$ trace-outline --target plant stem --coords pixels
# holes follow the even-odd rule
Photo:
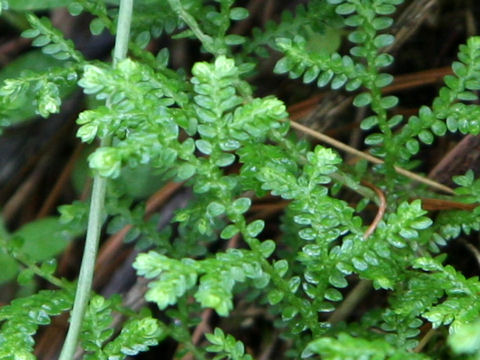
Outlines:
[[[77,346],[77,345],[83,319],[90,296],[90,292],[93,276],[93,272],[103,218],[103,210],[106,187],[106,179],[96,175],[93,182],[93,187],[89,217],[86,240],[78,282],[73,309],[71,314],[70,325],[64,345],[59,360],[72,360]]]
[[[71,314],[70,325],[67,335],[59,360],[69,360],[73,359],[77,345],[83,320],[88,302],[89,301],[95,263],[101,229],[103,222],[103,212],[104,208],[107,179],[97,174],[94,178],[86,240],[73,309]],[[121,0],[120,5],[115,47],[113,61],[114,66],[120,61],[126,57],[128,46],[131,20],[133,8],[133,0]],[[101,142],[100,147],[109,146],[112,140],[110,136],[105,136]]]
[[[213,44],[213,39],[208,35],[203,32],[194,17],[189,14],[183,7],[180,0],[167,0],[170,6],[185,23],[187,24],[190,29],[201,42],[207,51],[215,55],[218,55],[218,51],[215,48]]]
[[[121,0],[120,5],[119,14],[116,37],[115,47],[114,51],[113,62],[114,66],[120,61],[126,58],[128,47],[130,34],[130,30],[133,8],[133,0]]]
[[[418,353],[420,353],[427,344],[430,339],[435,335],[437,330],[432,328],[423,336],[418,345],[414,348],[413,352]]]
[[[334,324],[344,320],[349,316],[356,307],[361,300],[365,297],[372,288],[372,281],[368,280],[361,280],[353,289],[348,295],[343,302],[332,314],[327,320],[332,324]]]

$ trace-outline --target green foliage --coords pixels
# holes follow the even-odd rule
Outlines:
[[[459,354],[466,354],[473,355],[473,358],[477,358],[480,354],[480,323],[478,320],[473,323],[466,324],[458,327],[454,333],[449,337],[448,342],[454,353]]]
[[[33,0],[35,1],[27,0],[9,0],[9,9],[20,11],[28,11],[43,10],[52,8],[65,6],[69,4],[71,0]]]
[[[61,290],[53,291],[43,290],[36,294],[23,298],[14,299],[10,305],[4,306],[0,309],[0,321],[2,324],[0,338],[0,359],[14,359],[18,358],[31,359],[35,359],[33,353],[34,341],[33,337],[40,325],[47,325],[51,322],[51,317],[58,315],[67,310],[71,307],[73,300],[71,292]]]
[[[431,144],[436,136],[443,136],[447,130],[454,132],[459,131],[463,134],[471,134],[476,135],[480,133],[480,129],[476,114],[479,112],[479,106],[471,103],[477,99],[475,91],[479,89],[478,79],[479,71],[478,64],[480,53],[480,38],[472,37],[459,49],[458,58],[452,65],[453,75],[447,75],[444,80],[446,86],[440,89],[439,96],[434,99],[432,107],[421,106],[418,116],[412,116],[397,137],[396,141],[398,145],[404,144],[405,148],[400,151],[399,155],[406,160],[419,151],[419,140],[425,144]]]
[[[469,322],[478,317],[480,309],[477,304],[478,290],[480,285],[477,277],[467,279],[460,273],[451,266],[444,266],[437,260],[429,258],[417,258],[413,267],[431,272],[429,279],[433,285],[436,283],[443,283],[442,289],[448,298],[439,304],[435,304],[427,311],[422,315],[431,322],[435,328],[443,324],[451,324],[450,331],[455,331],[456,327]]]
[[[389,32],[400,0],[312,0],[249,34],[237,35],[231,28],[250,14],[238,1],[146,0],[135,2],[129,58],[111,63],[87,60],[47,19],[26,13],[30,28],[22,34],[43,52],[29,52],[0,72],[0,125],[4,128],[37,115],[47,117],[60,111],[62,102],[76,86],[96,102],[79,113],[77,137],[92,146],[99,140],[103,144],[88,155],[88,168],[99,179],[108,180],[107,198],[103,216],[108,234],[132,225],[126,241],[136,241],[140,252],[133,264],[137,274],[150,280],[145,297],[161,315],[162,323],[144,309],[139,314],[123,306],[121,294],[107,299],[92,293],[79,336],[86,359],[120,359],[147,351],[168,336],[179,343],[178,358],[188,351],[203,360],[210,351],[214,359],[252,359],[244,344],[219,328],[205,337],[212,344],[203,349],[192,344],[191,334],[203,309],[213,309],[222,318],[231,317],[242,302],[268,310],[293,359],[318,355],[325,359],[432,359],[449,350],[443,343],[420,354],[413,351],[424,335],[422,328],[449,329],[448,343],[454,354],[478,357],[478,319],[480,315],[480,284],[477,277],[468,278],[452,265],[444,264],[446,242],[480,231],[479,210],[444,210],[431,214],[422,207],[421,197],[445,199],[432,191],[418,187],[398,173],[398,166],[414,168],[422,144],[429,145],[449,132],[478,135],[479,106],[475,104],[480,82],[480,37],[473,37],[461,46],[451,74],[430,107],[424,106],[406,121],[392,112],[400,98],[381,93],[394,79],[385,69],[395,61],[386,51],[395,39]],[[0,259],[5,283],[20,271],[19,283],[32,283],[35,274],[59,288],[19,297],[0,309],[0,359],[34,358],[34,334],[53,317],[69,310],[74,302],[70,282],[56,278],[54,259],[70,239],[86,232],[89,205],[81,201],[59,207],[61,217],[36,220],[10,234],[2,229]],[[259,97],[249,77],[259,71],[261,60],[277,52],[273,73],[353,94],[353,105],[368,110],[359,127],[369,132],[364,141],[370,152],[384,160],[371,169],[363,162],[351,168],[334,149],[300,140],[291,132],[285,104],[274,96]],[[38,2],[9,1],[13,10],[40,10],[66,5],[73,16],[85,12],[93,15],[89,30],[96,36],[106,30],[114,34],[118,16],[117,1],[81,0]],[[169,181],[183,182],[193,193],[187,205],[177,210],[170,225],[158,232],[157,218],[145,220],[145,197]],[[202,52],[202,61],[195,61],[190,69],[169,69],[169,49],[153,54],[145,50],[153,38],[195,40]],[[375,292],[389,296],[378,308],[359,313],[358,322],[332,320],[348,301],[353,283],[372,284]],[[471,171],[453,178],[458,186],[448,201],[477,205],[480,201],[480,182]],[[289,201],[277,228],[251,210],[254,201],[269,196]],[[120,330],[115,327],[115,312],[126,317]],[[369,191],[362,180],[374,181],[377,192]],[[370,225],[377,207],[381,216]]]
[[[86,313],[81,336],[82,344],[84,349],[87,353],[83,359],[122,359],[148,350],[149,347],[157,345],[159,341],[165,337],[165,332],[161,323],[147,314],[142,314],[129,320],[123,327],[120,333],[113,339],[111,339],[115,329],[111,327],[112,319],[112,310],[120,310],[121,297],[117,296],[108,300],[98,295],[94,295],[91,300]]]
[[[286,9],[282,14],[281,22],[268,21],[265,25],[265,29],[253,28],[253,39],[245,44],[244,49],[245,53],[253,53],[264,58],[269,56],[266,46],[277,49],[276,39],[283,38],[291,38],[296,35],[300,35],[306,39],[308,48],[318,50],[322,52],[332,52],[337,50],[341,42],[341,37],[339,19],[334,12],[333,8],[323,1],[311,1],[306,5],[301,4],[296,7],[294,14]]]
[[[111,342],[107,344],[104,350],[105,355],[105,359],[123,359],[129,356],[137,355],[140,352],[147,351],[149,347],[157,345],[160,340],[165,337],[164,331],[157,320],[151,317],[145,317],[143,318],[130,320],[123,327],[120,334]]]
[[[150,283],[150,288],[146,294],[146,300],[157,303],[160,309],[164,309],[168,306],[177,303],[179,297],[184,296],[191,288],[196,287],[194,298],[204,307],[215,309],[219,315],[227,316],[233,307],[232,296],[232,291],[236,282],[243,282],[247,279],[254,281],[255,286],[261,288],[268,284],[269,276],[262,271],[261,264],[256,261],[256,257],[245,251],[233,249],[225,253],[220,253],[214,258],[201,261],[195,261],[191,259],[175,260],[154,252],[139,255],[134,264],[138,274],[156,280]],[[270,251],[264,255],[270,255]],[[197,278],[199,283],[197,287]]]
[[[2,83],[0,90],[2,93],[9,94],[8,97],[2,97],[2,118],[0,126],[5,127],[30,119],[36,115],[39,100],[33,101],[37,96],[38,90],[48,82],[46,74],[51,70],[57,69],[65,65],[64,61],[52,59],[50,55],[43,54],[39,51],[31,51],[18,58],[0,71],[0,80]],[[65,96],[73,89],[72,84],[59,79],[54,79],[59,81],[59,87],[58,91],[61,97]],[[37,83],[41,76],[35,78],[33,72],[41,72],[45,78],[44,82],[40,81]],[[28,74],[32,75],[35,84],[30,84],[28,80]],[[12,86],[11,91],[7,88]],[[52,107],[55,108],[55,102]],[[19,79],[24,76],[24,79]]]
[[[31,117],[34,115],[31,109],[33,104],[34,113],[46,118],[52,114],[59,112],[63,97],[69,94],[78,77],[77,65],[69,62],[65,63],[64,60],[71,59],[79,63],[83,61],[82,55],[74,49],[72,41],[64,39],[63,34],[52,26],[48,18],[38,19],[34,14],[28,14],[27,18],[32,28],[25,31],[21,34],[27,38],[34,38],[32,45],[42,48],[42,52],[60,61],[37,63],[38,54],[24,57],[23,61],[17,64],[17,71],[22,73],[16,76],[11,70],[7,70],[7,76],[15,76],[11,78],[0,77],[3,81],[0,86],[1,104],[3,105],[0,112],[3,116],[0,122],[0,131],[1,128]],[[20,114],[15,114],[20,108]]]
[[[331,53],[324,51],[308,52],[308,44],[306,39],[299,34],[292,38],[280,38],[277,42],[278,47],[286,56],[279,60],[274,68],[276,73],[289,73],[290,77],[295,79],[303,76],[303,82],[308,83],[316,81],[318,86],[322,87],[330,84],[331,88],[335,90],[345,87],[346,91],[355,91],[362,86],[367,90],[355,96],[354,105],[361,107],[369,105],[375,114],[367,118],[362,123],[362,128],[367,129],[378,126],[381,131],[373,133],[366,137],[365,141],[366,145],[379,146],[371,150],[375,155],[388,157],[387,166],[390,175],[394,175],[391,167],[389,170],[389,163],[393,164],[395,159],[389,160],[397,150],[392,137],[392,128],[398,125],[401,120],[398,116],[388,117],[388,110],[396,106],[399,100],[394,96],[382,96],[381,89],[393,82],[393,77],[387,73],[382,73],[381,69],[389,66],[393,61],[393,57],[380,51],[385,47],[393,44],[394,38],[391,34],[379,33],[389,28],[394,21],[387,16],[395,12],[395,7],[403,2],[403,0],[373,0],[369,2],[329,0],[328,3],[333,5],[336,13],[344,17],[343,21],[345,26],[354,29],[350,33],[348,39],[355,45],[350,50],[351,56],[347,55],[343,56],[336,52]]]
[[[398,360],[407,358],[417,360],[426,359],[428,358],[420,354],[412,354],[411,352],[401,351],[391,346],[388,342],[378,339],[369,341],[361,338],[356,338],[344,333],[339,333],[338,338],[324,337],[314,341],[309,344],[302,355],[302,359],[309,357],[313,354],[321,355],[323,359],[329,360],[340,359],[381,359]]]
[[[207,339],[213,345],[207,346],[207,351],[219,354],[213,359],[223,359],[225,358],[235,360],[252,360],[252,357],[250,355],[243,353],[245,352],[243,343],[239,341],[236,341],[234,337],[230,335],[225,336],[225,333],[219,328],[215,328],[214,334],[206,334]]]
[[[31,28],[23,32],[22,36],[26,38],[33,38],[32,45],[36,47],[40,47],[45,54],[52,55],[55,59],[64,60],[71,59],[80,63],[83,59],[81,53],[74,49],[73,41],[64,39],[63,34],[58,29],[54,28],[47,18],[40,19],[30,13],[27,17],[30,24]]]
[[[52,217],[47,217],[25,225],[11,235],[21,243],[21,247],[18,251],[26,255],[34,261],[43,261],[48,259],[63,251],[68,244],[78,233],[73,232],[71,227],[68,227],[60,223],[58,218]]]
[[[7,1],[8,0],[1,0],[0,3],[0,14],[1,16],[2,12],[4,9],[8,9],[9,5]]]
[[[57,217],[47,217],[27,224],[10,234],[6,230],[0,235],[1,261],[3,268],[0,283],[3,283],[12,280],[22,268],[22,264],[27,266],[27,270],[23,274],[24,280],[33,275],[28,266],[44,262],[44,266],[51,267],[47,264],[55,264],[52,258],[62,252],[73,238],[79,234],[74,227],[63,225]],[[55,270],[55,265],[52,270],[47,272],[53,273]]]

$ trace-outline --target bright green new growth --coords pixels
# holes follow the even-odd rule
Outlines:
[[[34,340],[32,336],[36,333],[39,326],[49,324],[52,316],[58,315],[68,310],[72,306],[73,298],[72,293],[63,290],[51,291],[45,290],[25,298],[21,298],[14,300],[11,304],[0,309],[0,320],[2,323],[0,338],[0,359],[15,359],[19,358],[28,359],[35,359],[33,354],[34,344]]]
[[[395,60],[383,50],[395,41],[388,32],[400,0],[314,0],[283,16],[279,24],[268,23],[265,30],[255,29],[252,39],[229,33],[232,23],[248,18],[248,10],[231,1],[138,1],[133,13],[131,43],[123,41],[123,54],[129,49],[131,58],[115,55],[115,66],[85,59],[47,20],[27,15],[31,28],[22,34],[48,54],[65,63],[48,71],[28,73],[0,84],[0,114],[10,114],[17,97],[42,89],[34,100],[37,113],[45,118],[58,111],[67,93],[61,87],[75,85],[104,104],[79,114],[77,135],[84,143],[103,142],[87,159],[101,189],[93,194],[97,231],[107,214],[110,230],[131,222],[136,226],[131,239],[141,238],[140,246],[154,248],[138,255],[133,265],[138,275],[150,280],[145,298],[164,312],[163,323],[144,310],[137,314],[121,305],[120,295],[109,299],[87,292],[82,294],[90,302],[83,315],[73,320],[86,359],[120,359],[143,352],[170,336],[201,360],[214,352],[216,359],[252,359],[241,342],[217,328],[205,337],[212,344],[204,349],[193,344],[190,336],[202,309],[211,308],[221,317],[228,317],[235,308],[236,295],[247,290],[252,294],[248,300],[269,309],[281,333],[290,340],[289,357],[306,358],[319,354],[323,359],[436,359],[435,349],[413,354],[423,336],[421,326],[449,329],[448,343],[455,355],[479,357],[480,281],[466,277],[446,262],[440,248],[450,241],[480,229],[479,210],[442,211],[437,217],[423,209],[421,200],[411,200],[411,194],[437,196],[426,189],[416,189],[394,170],[396,166],[412,167],[421,142],[428,145],[448,131],[476,135],[480,133],[476,90],[480,89],[480,38],[472,37],[461,47],[451,75],[430,107],[422,106],[418,115],[407,119],[390,113],[400,99],[381,93],[394,79],[385,69]],[[355,92],[353,104],[372,111],[361,123],[362,130],[375,130],[364,139],[371,152],[385,161],[381,167],[346,169],[338,152],[320,145],[314,146],[291,135],[285,104],[274,96],[257,97],[248,77],[257,69],[258,56],[269,57],[268,46],[282,54],[273,72],[334,89]],[[70,310],[74,299],[71,285],[23,258],[18,249],[6,249],[31,271],[61,288],[23,297],[0,309],[0,360],[18,357],[33,359],[33,337],[39,326],[48,324],[51,317]],[[166,181],[183,181],[195,193],[187,207],[176,212],[172,226],[177,231],[157,233],[156,225],[143,219],[144,211],[122,187],[119,180],[126,171],[151,166]],[[379,309],[370,309],[356,322],[329,321],[357,278],[389,293],[388,304]],[[150,40],[166,33],[178,38],[197,39],[209,60],[195,63],[189,72],[168,69],[168,50],[162,49],[156,56],[143,50]],[[364,210],[370,199],[363,199],[355,209],[341,197],[340,187],[358,188],[362,177],[372,178],[388,197],[386,212],[370,235]],[[281,223],[282,238],[275,241],[264,238],[265,220],[247,217],[254,195],[259,198],[269,194],[289,201]],[[68,9],[74,16],[86,11],[96,16],[90,25],[93,34],[115,29],[118,14],[100,0],[70,1]],[[471,204],[480,202],[480,181],[470,172],[454,179],[459,186],[451,200]],[[351,54],[342,56],[335,45],[326,50],[318,34],[327,35],[333,30],[348,30]],[[85,230],[86,206],[78,203],[60,208],[63,221]],[[242,248],[223,250],[222,240],[242,238]],[[128,318],[118,334],[113,327],[115,312]],[[65,359],[72,358],[77,339],[69,345]],[[106,206],[95,193],[107,193]],[[232,171],[233,164],[240,164],[240,171]]]
[[[230,335],[225,336],[225,333],[219,328],[215,328],[214,334],[206,334],[206,337],[211,344],[206,350],[210,352],[217,353],[217,356],[213,359],[219,359],[228,358],[234,360],[252,360],[251,356],[245,353],[244,345],[240,341],[236,341],[234,337]]]

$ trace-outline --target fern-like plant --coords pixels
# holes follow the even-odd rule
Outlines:
[[[208,345],[192,337],[207,311],[213,310],[220,319],[234,319],[246,302],[268,313],[269,324],[281,335],[285,357],[335,359],[437,359],[446,352],[454,359],[479,357],[480,283],[446,262],[446,244],[480,230],[480,182],[471,171],[453,178],[458,186],[454,190],[416,173],[425,146],[450,133],[479,135],[477,92],[480,88],[480,37],[471,37],[459,49],[458,58],[431,105],[421,106],[417,114],[407,118],[394,112],[400,100],[384,91],[395,79],[388,72],[395,58],[384,50],[396,40],[390,32],[401,0],[311,0],[248,34],[234,29],[250,16],[244,2],[232,0],[105,1],[97,0],[58,1],[51,6],[67,6],[72,16],[89,13],[91,34],[98,35],[105,30],[116,36],[112,62],[88,59],[46,18],[32,12],[14,13],[29,23],[22,35],[55,61],[46,70],[26,71],[0,84],[0,125],[7,130],[19,121],[15,113],[28,97],[37,115],[46,118],[61,111],[61,105],[76,86],[89,99],[87,108],[78,114],[76,135],[84,144],[96,144],[86,160],[94,178],[90,202],[76,202],[59,207],[61,229],[71,237],[87,234],[79,280],[72,282],[56,277],[56,262],[30,256],[26,244],[32,244],[27,231],[1,231],[2,261],[14,261],[21,283],[33,285],[36,274],[55,289],[34,291],[0,308],[0,359],[34,359],[35,333],[54,316],[71,311],[69,329],[60,359],[121,359],[144,352],[173,340],[178,344],[177,357],[190,353],[197,359],[253,359],[240,337],[220,328],[227,322],[209,319],[220,325],[204,335]],[[352,105],[365,111],[359,127],[366,132],[364,153],[291,121],[285,103],[274,95],[261,96],[253,80],[266,59],[276,59],[269,72],[317,87],[352,93]],[[91,290],[96,253],[104,224],[107,232],[115,232],[128,224],[128,239],[137,241],[138,253],[132,265],[138,277],[149,279],[143,297],[148,304],[139,311],[130,307],[119,294],[107,298]],[[187,206],[177,209],[169,225],[160,230],[144,206],[145,196],[134,196],[127,188],[143,176],[145,168],[158,184],[180,183],[191,192]],[[190,68],[174,69],[170,64],[168,46],[151,52],[149,44],[168,44],[188,40],[199,56]],[[283,198],[282,217],[272,220],[253,210],[260,200]],[[457,210],[427,211],[423,197],[456,204]],[[22,1],[0,1],[5,16],[22,9]],[[317,144],[299,138],[292,128],[303,130],[331,145]],[[368,291],[384,297],[378,304],[358,306]],[[365,159],[349,166],[340,149]],[[425,346],[433,334],[436,346]],[[31,5],[30,11],[49,8]]]

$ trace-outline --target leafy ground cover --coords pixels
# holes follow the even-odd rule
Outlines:
[[[1,5],[0,82],[0,199],[2,206],[2,226],[0,230],[0,359],[121,359],[125,358],[240,359],[476,359],[480,356],[479,209],[479,141],[480,37],[476,37],[479,5],[472,1],[413,0],[208,1],[194,0],[96,0],[2,1]]]

